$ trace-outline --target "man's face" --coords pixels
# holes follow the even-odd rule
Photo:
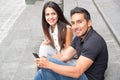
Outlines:
[[[72,28],[76,36],[81,37],[81,38],[85,36],[86,32],[88,31],[91,26],[92,23],[91,20],[87,21],[84,17],[84,14],[78,13],[76,13],[71,16],[71,20]]]

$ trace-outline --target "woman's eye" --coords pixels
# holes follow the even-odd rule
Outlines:
[[[50,14],[45,14],[45,16],[48,16]]]
[[[52,13],[52,15],[57,15],[54,13]]]

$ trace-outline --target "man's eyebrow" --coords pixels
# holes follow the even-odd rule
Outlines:
[[[71,21],[71,23],[74,23],[74,21]]]

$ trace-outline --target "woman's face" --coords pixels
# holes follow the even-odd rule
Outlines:
[[[56,12],[53,8],[49,7],[48,6],[45,10],[45,18],[49,25],[51,25],[53,27],[57,24],[58,18],[58,16]]]

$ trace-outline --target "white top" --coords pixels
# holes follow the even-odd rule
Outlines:
[[[58,29],[57,25],[56,25],[54,30],[52,34],[52,30],[50,26],[49,30],[50,34],[54,42],[54,45],[58,53],[60,50],[60,46],[58,40]]]
[[[56,25],[54,30],[52,34],[52,30],[50,25],[49,30],[49,31],[52,38],[54,42],[54,45],[58,53],[60,50],[60,46],[58,40],[58,29],[57,25]],[[68,28],[72,28],[70,26],[66,26]]]

